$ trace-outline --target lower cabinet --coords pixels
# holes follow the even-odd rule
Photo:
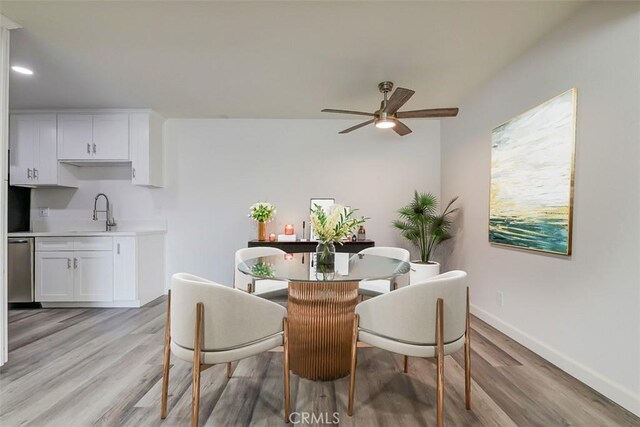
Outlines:
[[[40,302],[57,301],[113,301],[113,260],[111,251],[46,251],[44,252],[36,252],[35,260],[36,270],[35,278],[36,284],[36,300]]]
[[[36,301],[42,303],[46,307],[139,307],[164,294],[164,235],[160,233],[136,236],[124,236],[74,237],[70,236],[36,237],[35,268],[35,291]]]
[[[76,251],[74,254],[74,260],[76,267],[74,278],[74,299],[77,301],[113,301],[113,259],[111,251],[90,251],[82,252]]]
[[[48,251],[46,252],[36,252],[35,261],[35,295],[36,301],[74,301],[74,281],[73,252],[63,251]]]

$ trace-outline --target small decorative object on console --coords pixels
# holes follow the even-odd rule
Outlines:
[[[357,240],[362,241],[366,240],[366,231],[363,225],[360,225],[358,229],[357,236]]]
[[[284,234],[287,235],[293,235],[294,233],[294,226],[291,224],[286,224],[284,228]]]

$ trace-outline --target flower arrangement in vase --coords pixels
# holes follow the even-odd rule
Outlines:
[[[369,218],[365,217],[355,218],[354,215],[357,210],[346,208],[340,205],[334,205],[329,208],[328,215],[320,205],[315,205],[311,210],[310,218],[313,229],[318,239],[318,244],[316,249],[318,270],[324,270],[333,269],[335,262],[335,242],[342,244],[342,240],[351,236],[353,229],[362,224]]]
[[[275,208],[271,203],[265,202],[257,202],[250,207],[249,217],[256,221],[258,224],[258,241],[266,241],[266,222],[270,220],[274,217],[277,212]]]

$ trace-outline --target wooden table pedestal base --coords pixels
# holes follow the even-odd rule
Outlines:
[[[355,307],[358,301],[358,282],[290,282],[288,296],[289,346],[291,371],[301,377],[313,380],[332,380],[349,375],[351,345]]]

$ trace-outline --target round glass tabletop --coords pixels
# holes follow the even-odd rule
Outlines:
[[[272,279],[297,282],[336,282],[387,279],[409,272],[410,267],[408,263],[397,259],[367,254],[336,253],[333,265],[325,263],[318,265],[315,253],[297,253],[293,254],[275,255],[249,259],[237,265],[240,271],[257,279]]]

